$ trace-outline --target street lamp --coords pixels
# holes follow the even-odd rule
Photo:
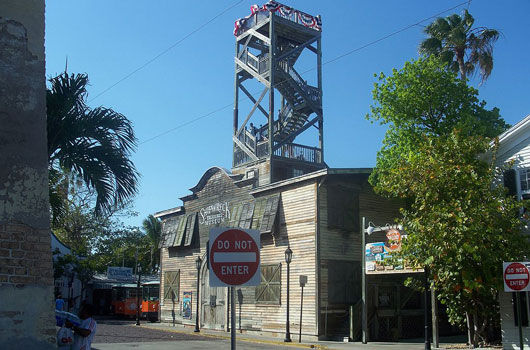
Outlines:
[[[141,299],[141,285],[140,287],[141,279],[141,267],[138,263],[137,268],[137,301],[136,320],[136,325],[139,326],[140,324],[140,319]]]
[[[287,304],[286,325],[286,332],[284,342],[291,342],[290,330],[289,319],[289,289],[290,283],[289,285],[290,273],[290,264],[292,260],[292,255],[293,253],[289,246],[288,246],[286,250],[285,251],[285,259],[287,266]]]
[[[194,332],[200,332],[199,325],[199,292],[200,284],[199,286],[200,280],[200,271],[202,263],[202,260],[199,255],[196,260],[197,276],[197,285],[196,312],[196,323]]]

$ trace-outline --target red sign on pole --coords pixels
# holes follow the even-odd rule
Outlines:
[[[235,228],[212,228],[210,231],[209,249],[210,281],[210,286],[218,287],[227,286],[254,286],[260,284],[260,275],[259,271],[260,261],[260,232],[256,230],[241,229]]]
[[[507,292],[511,292],[526,291],[530,290],[529,284],[530,280],[530,275],[529,271],[527,267],[530,263],[522,262],[504,262],[503,264],[504,290]]]

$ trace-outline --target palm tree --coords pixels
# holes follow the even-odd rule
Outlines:
[[[60,213],[60,193],[54,185],[58,183],[61,173],[71,173],[79,176],[87,187],[96,192],[95,213],[100,215],[124,204],[137,193],[139,174],[129,158],[136,147],[137,141],[130,121],[123,115],[105,107],[91,108],[87,106],[87,92],[88,76],[84,74],[69,75],[66,71],[56,77],[49,79],[50,87],[47,91],[47,123],[49,168],[52,175],[50,178],[52,206],[52,214]]]
[[[150,214],[147,218],[143,220],[142,226],[149,240],[150,250],[151,256],[150,269],[152,273],[155,273],[158,268],[153,269],[153,260],[159,267],[159,254],[160,250],[158,249],[161,236],[161,222],[156,218]]]
[[[439,56],[447,63],[451,70],[459,72],[462,79],[466,79],[470,75],[476,73],[476,69],[480,69],[481,84],[490,76],[493,66],[493,46],[501,34],[496,30],[483,27],[472,28],[474,23],[474,19],[466,9],[462,16],[454,14],[445,18],[438,18],[432,23],[426,27],[424,31],[429,37],[421,42],[419,50],[421,54]]]

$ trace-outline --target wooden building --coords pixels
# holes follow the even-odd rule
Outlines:
[[[233,157],[232,172],[215,166],[207,170],[187,196],[181,198],[183,205],[159,212],[155,215],[163,221],[163,239],[161,243],[161,321],[195,325],[197,281],[200,281],[199,319],[201,328],[228,329],[229,311],[227,288],[209,286],[206,250],[210,228],[217,226],[258,229],[261,233],[261,284],[256,287],[237,288],[237,328],[244,332],[255,331],[284,336],[286,321],[286,298],[290,296],[290,324],[292,333],[297,333],[300,325],[301,295],[299,276],[308,276],[304,290],[302,332],[305,338],[349,336],[350,312],[354,321],[354,338],[360,336],[360,320],[362,234],[361,217],[380,223],[392,222],[399,214],[399,203],[392,202],[375,195],[367,180],[371,169],[331,169],[324,162],[321,58],[321,19],[272,1],[258,9],[253,7],[252,14],[236,22],[235,83],[235,100],[233,122]],[[314,76],[302,78],[295,68],[300,55],[314,60]],[[293,250],[293,257],[290,266],[290,290],[287,292],[287,277],[284,253],[288,246]],[[251,101],[248,114],[240,120],[240,92]],[[256,99],[244,85],[252,82],[263,85],[262,94]],[[199,270],[195,267],[198,256],[203,262]],[[370,322],[372,328],[378,322]]]

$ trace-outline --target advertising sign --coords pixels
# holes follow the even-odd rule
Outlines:
[[[183,293],[182,306],[182,314],[183,318],[190,319],[192,318],[192,293],[193,292],[189,291],[188,292],[184,291]]]
[[[425,270],[418,268],[414,268],[401,261],[391,261],[392,256],[391,254],[400,250],[401,246],[401,240],[399,237],[399,244],[395,240],[396,236],[393,232],[391,235],[392,239],[388,240],[388,234],[387,237],[387,241],[383,242],[367,243],[365,249],[365,258],[366,264],[365,268],[366,274],[377,274],[400,273],[411,273],[422,272]]]
[[[209,269],[210,286],[214,287],[235,286],[254,286],[260,284],[260,275],[259,271],[260,263],[260,232],[256,230],[233,228],[210,228],[209,253],[210,271]]]
[[[507,292],[511,292],[530,291],[530,287],[529,283],[530,279],[529,266],[530,268],[530,262],[503,262],[503,269],[504,291]]]

